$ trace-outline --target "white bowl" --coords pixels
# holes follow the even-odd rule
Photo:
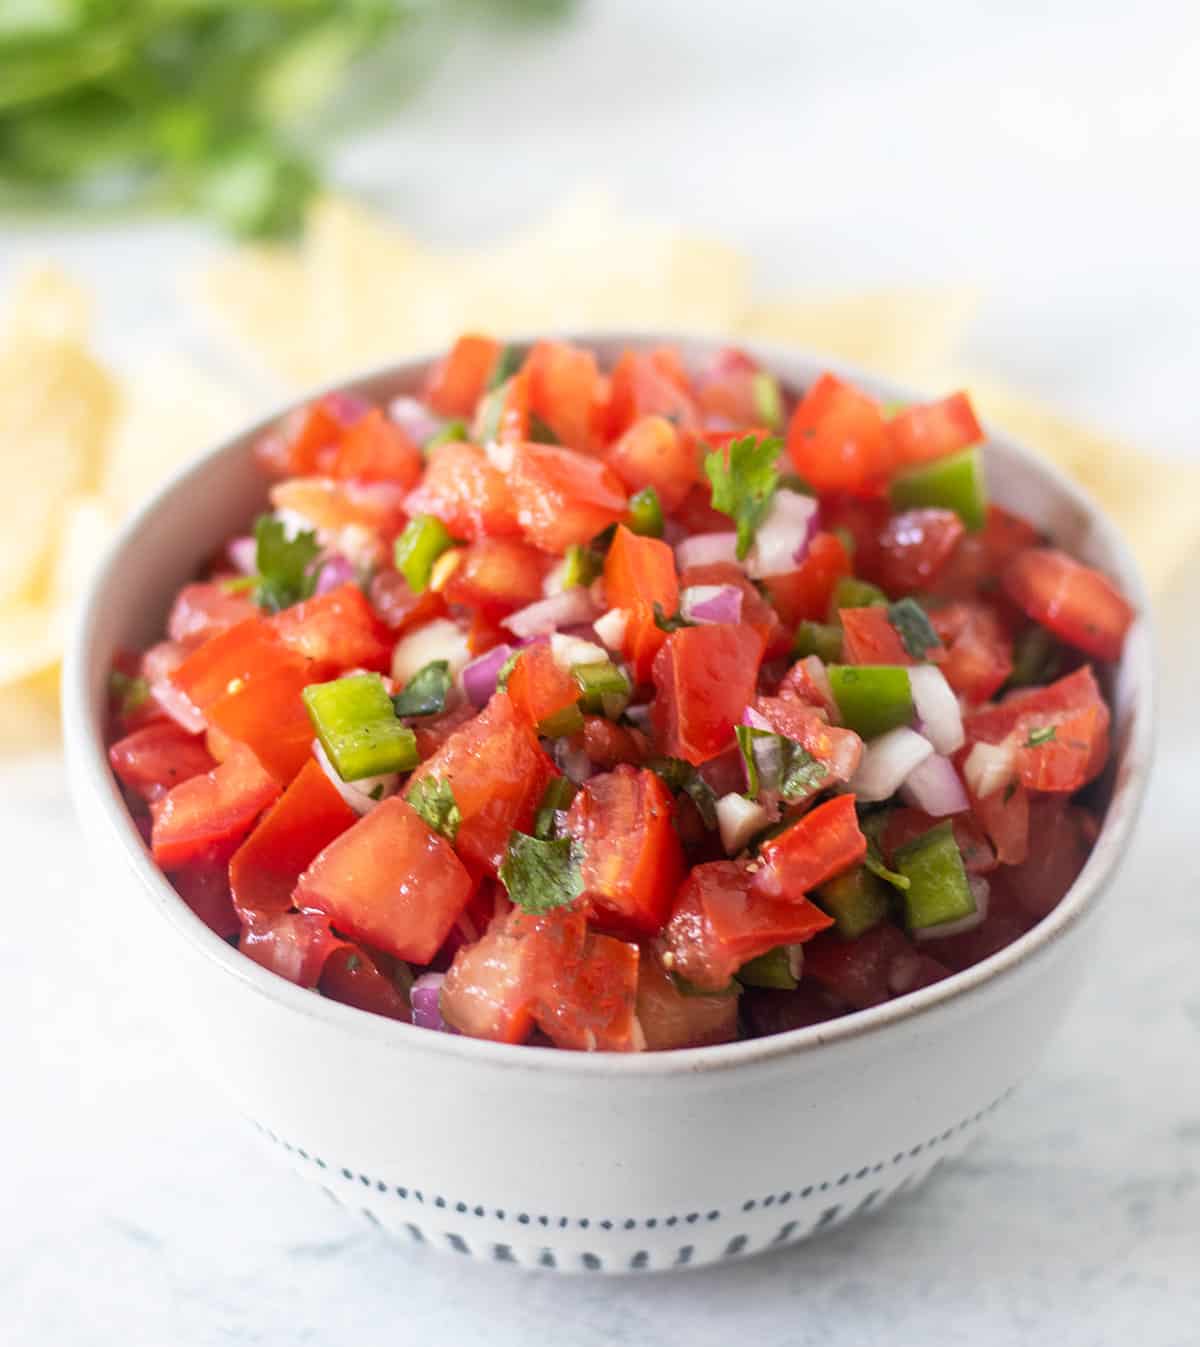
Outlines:
[[[181,1050],[230,1093],[236,1106],[306,1176],[373,1222],[418,1242],[480,1258],[573,1271],[625,1272],[702,1265],[797,1241],[877,1206],[957,1154],[1036,1063],[1086,973],[1098,900],[1127,850],[1151,759],[1153,700],[1149,622],[1136,622],[1113,680],[1115,765],[1111,796],[1095,848],[1074,887],[1051,914],[1014,944],[964,972],[894,1002],[820,1025],[751,1041],[660,1054],[592,1055],[497,1044],[422,1030],[352,1009],[271,975],[219,939],[193,915],[159,873],[131,821],[107,766],[103,730],[107,678],[114,652],[155,639],[172,595],[226,536],[243,528],[266,497],[250,453],[261,424],[220,446],[172,479],[126,527],[91,588],[72,635],[64,676],[65,731],[73,791],[98,862],[99,900],[113,905],[113,928],[145,945],[146,994],[177,1029]],[[1117,532],[1079,488],[1034,455],[997,433],[987,442],[986,463],[993,499],[1028,516],[1068,549],[1111,575],[1144,615],[1147,600],[1134,563]],[[787,350],[751,345],[751,352],[792,386],[805,387],[828,363]],[[414,359],[350,385],[375,399],[415,389],[428,362]],[[582,337],[606,355],[651,338]],[[661,336],[698,361],[719,343]],[[885,400],[906,392],[848,370],[847,374]]]

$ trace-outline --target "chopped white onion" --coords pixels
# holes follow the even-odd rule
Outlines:
[[[609,650],[618,651],[622,648],[629,616],[628,610],[616,608],[609,610],[594,621],[593,628],[596,634]]]
[[[914,930],[912,934],[914,939],[920,941],[928,941],[961,934],[974,929],[983,923],[987,916],[989,907],[990,887],[987,880],[983,876],[971,875],[968,879],[975,905],[975,911],[956,920]]]
[[[554,565],[547,573],[543,580],[542,588],[544,597],[553,597],[564,592],[566,588],[565,581],[567,570],[567,563],[565,559]]]
[[[967,811],[969,801],[954,765],[948,758],[934,752],[911,770],[900,790],[903,800],[933,817],[939,818]]]
[[[596,610],[588,591],[582,588],[574,588],[557,595],[537,601],[503,619],[500,623],[522,640],[552,633],[564,627],[593,622]]]
[[[313,753],[324,773],[346,804],[359,815],[365,815],[384,799],[395,793],[399,780],[398,774],[392,773],[362,778],[354,782],[343,781],[318,740],[313,740]]]
[[[760,579],[793,572],[807,551],[819,508],[816,498],[785,489],[779,489],[774,493],[766,516],[756,533],[754,543],[746,559],[746,570],[752,578]]]
[[[432,413],[425,403],[411,396],[398,396],[389,403],[388,412],[390,420],[409,436],[417,446],[421,446],[441,431],[446,423]]]
[[[909,669],[909,678],[914,708],[922,726],[922,732],[930,741],[938,753],[949,756],[956,752],[964,743],[963,723],[958,699],[939,668],[933,665],[921,665]]]
[[[734,531],[717,533],[700,534],[687,538],[676,547],[676,562],[680,570],[722,562],[737,562],[736,550],[737,536]]]
[[[742,590],[734,585],[700,585],[685,588],[680,595],[680,612],[683,617],[701,623],[720,623],[737,624],[741,619],[743,596]]]
[[[728,855],[735,855],[744,849],[752,838],[770,823],[770,814],[763,806],[736,793],[730,793],[717,800],[715,807],[722,845]]]
[[[393,649],[391,673],[397,684],[403,686],[416,673],[431,661],[446,660],[451,678],[456,678],[472,659],[466,634],[449,618],[438,618],[404,635]]]
[[[909,727],[897,727],[867,744],[857,771],[852,779],[851,788],[860,802],[876,802],[888,799],[899,789],[911,771],[934,752],[932,744]]]
[[[550,635],[551,654],[556,665],[565,672],[569,672],[578,665],[608,662],[606,649],[580,638],[556,632]]]
[[[977,742],[969,752],[963,766],[964,774],[971,792],[977,799],[983,799],[1008,785],[1015,776],[1015,742],[1010,738],[999,744]]]

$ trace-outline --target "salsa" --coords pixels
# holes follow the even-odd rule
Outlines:
[[[590,349],[550,340],[519,348],[469,334],[434,365],[420,393],[376,406],[351,393],[327,395],[289,415],[256,444],[270,506],[177,593],[159,643],[121,657],[112,673],[110,764],[158,865],[196,915],[262,967],[326,997],[436,1031],[579,1050],[660,1050],[725,1042],[825,1021],[931,985],[1003,948],[1049,912],[1074,882],[1097,832],[1092,784],[1108,763],[1110,711],[1102,691],[1103,665],[1117,658],[1135,613],[1112,582],[988,499],[981,427],[964,392],[925,405],[886,406],[832,373],[792,390],[742,352],[725,349],[697,369],[672,348],[629,349],[607,370]]]

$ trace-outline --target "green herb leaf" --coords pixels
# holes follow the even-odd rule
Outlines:
[[[149,682],[146,678],[139,676],[129,676],[114,669],[110,675],[109,684],[110,695],[115,702],[119,713],[123,716],[132,715],[144,705],[150,696]]]
[[[516,344],[507,344],[501,350],[491,371],[486,388],[490,392],[496,390],[518,372],[524,360],[524,349]]]
[[[705,470],[712,487],[712,507],[733,519],[737,530],[737,558],[744,559],[749,552],[756,531],[766,514],[779,480],[777,463],[783,440],[775,436],[761,437],[750,435],[733,441],[725,448],[707,452],[705,460]]]
[[[880,844],[880,840],[886,826],[890,811],[886,808],[875,810],[865,814],[860,814],[859,820],[860,828],[867,840],[867,850],[863,862],[864,867],[877,877],[903,892],[911,886],[907,877],[887,867],[884,862]]]
[[[1035,748],[1054,741],[1057,728],[1053,725],[1033,729],[1030,733],[1024,747]]]
[[[557,445],[561,443],[555,431],[545,420],[535,413],[530,413],[529,440],[536,443],[551,445]]]
[[[694,803],[706,828],[710,830],[717,826],[715,793],[695,768],[684,760],[671,757],[657,757],[649,760],[646,765],[658,775],[673,793],[687,795]]]
[[[656,626],[662,631],[670,633],[684,628],[699,625],[691,620],[686,618],[679,613],[669,616],[665,612],[661,604],[656,602],[654,606],[654,618]]]
[[[513,651],[500,667],[497,674],[497,691],[506,691],[509,678],[523,652],[522,648]]]
[[[422,448],[423,455],[427,457],[437,448],[446,443],[456,443],[469,441],[470,433],[468,425],[461,418],[449,422],[427,440]]]
[[[576,788],[567,777],[556,777],[547,785],[535,816],[534,829],[534,837],[543,841],[553,839],[557,833],[558,821],[558,814],[567,810],[570,806],[576,793]]]
[[[289,539],[283,522],[272,515],[262,515],[255,523],[256,555],[256,571],[253,598],[257,605],[272,613],[277,612],[313,595],[317,578],[313,565],[320,552],[315,531],[304,531]]]
[[[392,700],[397,717],[417,717],[439,714],[445,710],[447,695],[452,683],[447,660],[435,660],[425,665],[411,678],[400,693],[393,695]]]
[[[929,650],[943,644],[921,605],[909,596],[887,606],[887,614],[889,621],[899,635],[908,655],[917,660],[924,660]]]
[[[499,876],[514,904],[530,914],[542,914],[559,907],[568,906],[581,896],[584,888],[581,870],[581,850],[574,840],[567,837],[545,840],[515,831],[511,834],[507,851],[499,870]]]
[[[456,802],[448,779],[433,776],[418,779],[411,784],[405,797],[410,805],[433,830],[443,835],[451,842],[455,840],[461,820],[461,813]]]
[[[792,802],[807,798],[822,788],[827,782],[828,768],[800,745],[785,738],[783,743],[789,747],[785,755],[785,763],[778,792],[785,801]]]
[[[807,798],[827,785],[828,769],[799,744],[783,735],[746,725],[737,725],[735,735],[746,769],[749,796],[758,797],[763,790],[775,793],[790,804]],[[776,778],[764,783],[761,778],[758,756],[754,747],[757,742],[771,744],[778,766]]]

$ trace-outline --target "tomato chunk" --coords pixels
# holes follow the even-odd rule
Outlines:
[[[982,702],[993,696],[1011,675],[1013,668],[1013,642],[995,609],[980,602],[960,601],[930,612],[930,621],[943,643],[943,650],[930,653],[952,689],[972,703]]]
[[[468,1036],[509,1043],[522,1043],[533,1028],[532,993],[525,967],[525,947],[521,939],[509,932],[506,919],[496,919],[479,940],[458,950],[444,981],[439,1000],[439,1009],[446,1022]]]
[[[1044,917],[1061,901],[1082,870],[1096,837],[1097,826],[1093,817],[1083,808],[1069,803],[1060,795],[1033,801],[1029,811],[1030,842],[1027,859],[1004,873],[1006,881],[1020,908],[1034,918]]]
[[[814,981],[850,1008],[863,1009],[880,1004],[893,996],[939,980],[950,971],[938,961],[923,955],[894,924],[884,921],[854,940],[846,941],[829,934],[816,940],[805,947],[804,977]]]
[[[714,624],[677,630],[670,635],[654,660],[652,673],[657,694],[651,711],[657,735],[667,755],[683,758],[696,766],[716,756],[729,746],[734,728],[753,695],[763,651],[761,636],[751,628],[743,625]]]
[[[660,960],[649,947],[643,947],[639,961],[637,999],[637,1015],[647,1051],[667,1050],[728,1042],[736,1040],[739,998],[735,990],[709,994],[684,993],[662,966]]]
[[[794,698],[781,697],[775,698],[757,697],[754,702],[755,710],[767,720],[776,732],[798,744],[827,768],[833,781],[848,782],[857,770],[863,751],[863,741],[854,731],[829,724],[825,710]]]
[[[638,946],[609,936],[590,933],[580,956],[564,964],[553,977],[541,983],[534,1012],[538,1025],[558,1047],[586,1051],[633,1051],[641,1048],[636,1017],[639,955]]]
[[[887,422],[887,432],[897,464],[906,467],[916,466],[943,457],[980,442],[984,436],[967,393],[959,391],[937,402],[908,407]]]
[[[454,537],[469,540],[490,536],[512,536],[522,531],[508,479],[489,460],[482,449],[467,443],[447,443],[438,447],[427,462],[424,479],[406,498],[405,507],[409,515],[428,514],[438,517]]]
[[[255,446],[255,459],[268,477],[305,476],[318,471],[322,456],[337,446],[346,428],[362,415],[364,408],[359,400],[339,394],[330,394],[294,411],[259,439]]]
[[[109,748],[109,761],[120,782],[151,803],[180,783],[210,771],[216,764],[201,739],[188,733],[170,720],[153,722],[116,742]]]
[[[856,495],[876,495],[886,482],[894,462],[883,418],[875,401],[831,374],[822,374],[797,405],[788,428],[787,447],[798,473],[819,492],[841,491]]]
[[[433,411],[442,416],[470,418],[484,391],[501,349],[500,344],[492,338],[475,334],[468,334],[458,338],[449,352],[431,369],[423,391],[423,397]]]
[[[654,351],[625,351],[612,372],[606,430],[610,439],[618,438],[636,421],[649,415],[660,415],[690,435],[698,429],[698,418],[693,400],[688,389],[686,376],[674,352],[661,349]]]
[[[606,600],[610,607],[625,610],[627,618],[622,648],[638,683],[650,681],[655,657],[668,637],[656,622],[655,605],[659,606],[665,616],[673,616],[679,608],[679,587],[672,550],[661,540],[635,535],[623,524],[618,526],[605,560],[604,576]]]
[[[423,467],[422,453],[401,429],[379,408],[372,408],[345,431],[329,469],[331,476],[365,482],[386,482],[393,483],[407,490],[419,480]]]
[[[853,795],[840,795],[814,808],[795,823],[763,845],[753,883],[756,890],[771,897],[793,902],[802,901],[809,891],[861,861],[866,852],[866,839],[859,828]]]
[[[682,847],[673,825],[674,799],[662,780],[651,770],[621,765],[586,782],[569,809],[565,830],[580,843],[585,896],[596,905],[598,921],[624,933],[655,935],[666,918],[685,869]]]
[[[600,410],[600,375],[595,355],[591,351],[562,342],[539,341],[531,349],[524,367],[528,377],[531,411],[548,424],[563,445],[583,451],[595,448]]]
[[[651,486],[657,493],[665,511],[672,513],[681,506],[693,484],[699,480],[699,463],[694,441],[663,415],[650,415],[633,422],[607,452],[607,462],[631,493]]]
[[[931,588],[953,557],[966,531],[962,521],[954,511],[934,508],[908,510],[896,515],[884,526],[879,537],[879,556],[876,569],[877,580],[889,594],[904,595]]]
[[[330,591],[289,607],[269,620],[285,646],[304,659],[323,667],[323,673],[359,668],[381,671],[388,667],[392,644],[385,636],[382,625],[359,587],[350,582]]]
[[[1053,548],[1034,548],[1018,554],[1009,563],[1002,576],[1005,590],[1030,618],[1049,629],[1056,637],[1097,658],[1115,661],[1120,655],[1126,634],[1135,616],[1134,609],[1105,575]]]
[[[210,861],[189,864],[185,868],[168,873],[168,879],[189,908],[219,937],[227,940],[239,934],[240,923],[232,903],[227,867],[223,861]]]
[[[442,590],[446,602],[461,604],[491,616],[503,615],[543,598],[543,582],[547,569],[547,560],[544,553],[514,538],[485,538],[470,544],[461,554],[461,559]]]
[[[898,632],[889,619],[886,609],[881,606],[839,609],[839,615],[843,628],[843,652],[846,663],[862,665],[913,665],[915,662],[906,649]]]
[[[402,529],[406,521],[404,487],[392,482],[339,481],[324,477],[304,477],[276,483],[271,490],[271,502],[274,509],[291,511],[300,516],[314,529],[335,533],[350,527],[362,529],[383,539],[390,539]]]
[[[176,869],[198,860],[227,859],[258,816],[280,794],[280,786],[249,750],[238,746],[232,754],[207,772],[176,785],[154,805],[151,843],[155,860],[165,869]]]
[[[571,674],[560,667],[554,659],[548,642],[542,641],[532,645],[521,652],[508,678],[507,692],[514,711],[534,729],[577,704],[580,696],[580,688]]]
[[[769,577],[765,582],[769,597],[783,623],[791,629],[804,620],[824,621],[828,612],[838,579],[851,574],[851,559],[841,538],[830,532],[819,532],[812,538],[809,548],[797,570],[783,575]]]
[[[360,947],[350,944],[341,944],[330,953],[323,964],[318,984],[321,994],[331,999],[389,1018],[409,1022],[412,1015],[408,999],[387,969],[385,956],[372,956]]]
[[[405,800],[389,797],[326,846],[301,875],[295,891],[295,904],[303,911],[323,913],[341,930],[399,958],[427,964],[435,955],[471,896],[474,884],[446,839],[433,832]]]
[[[332,932],[328,919],[320,915],[289,912],[275,915],[246,927],[239,942],[239,949],[260,965],[304,988],[316,987],[329,955],[344,944]]]
[[[174,600],[167,624],[169,639],[189,647],[194,647],[258,614],[255,606],[245,594],[230,593],[222,583],[205,582],[185,585]]]
[[[619,478],[602,461],[571,450],[535,444],[518,445],[513,460],[512,489],[520,525],[529,541],[546,551],[561,555],[570,544],[583,544],[610,525],[626,517],[627,500]]]

